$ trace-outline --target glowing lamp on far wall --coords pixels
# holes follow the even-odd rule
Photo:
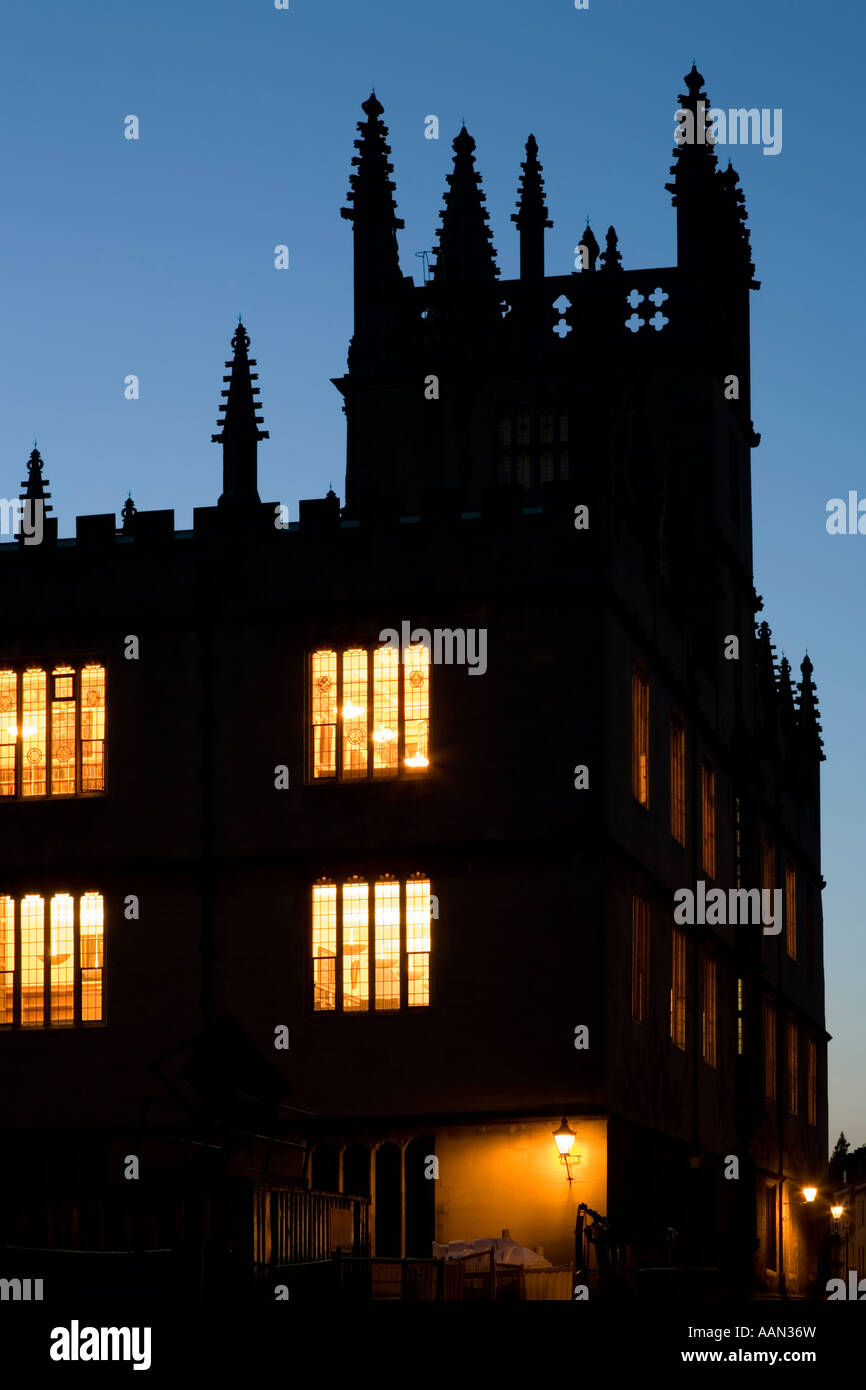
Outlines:
[[[557,1149],[563,1159],[569,1155],[573,1146],[576,1136],[569,1126],[565,1117],[563,1117],[561,1125],[553,1134]]]
[[[844,1207],[840,1204],[834,1204],[830,1209],[832,1218],[835,1220],[839,1220],[842,1216],[844,1212]]]
[[[560,1127],[552,1133],[560,1158],[560,1163],[566,1167],[567,1179],[569,1183],[573,1181],[569,1166],[569,1159],[576,1136],[568,1124],[567,1120],[564,1116]],[[573,1160],[577,1163],[581,1162],[579,1153]]]
[[[350,719],[362,716],[366,713],[365,707],[348,702],[343,706],[342,715],[344,719]]]
[[[802,1190],[806,1202],[810,1203],[815,1200],[818,1188],[814,1186],[805,1186]]]
[[[404,762],[407,767],[415,767],[417,768],[429,766],[429,760],[422,754],[416,754],[409,757],[405,758]]]

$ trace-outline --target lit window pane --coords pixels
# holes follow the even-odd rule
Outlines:
[[[404,698],[405,762],[406,768],[426,768],[429,764],[429,682],[430,652],[428,647],[422,644],[413,644],[404,651]]]
[[[702,808],[702,868],[711,877],[715,877],[716,869],[715,783],[715,771],[705,760],[702,765],[701,776]]]
[[[367,743],[368,739],[367,722],[367,651],[362,649],[349,649],[343,653],[342,726],[342,742],[343,776],[347,778],[365,776],[367,769]]]
[[[647,675],[636,661],[633,666],[632,685],[632,783],[633,795],[642,806],[649,807],[648,779],[649,747],[649,683]]]
[[[24,898],[21,903],[21,974],[22,980],[21,1021],[24,1026],[41,1026],[44,1021],[44,900],[40,897],[31,895]]]
[[[429,880],[411,880],[406,885],[406,937],[408,992],[408,1002],[410,1006],[428,1005],[430,1001],[429,972],[431,901]]]
[[[399,1008],[400,1002],[400,883],[388,881],[375,883],[375,1008]]]
[[[25,671],[23,678],[22,743],[22,795],[27,796],[41,796],[46,794],[46,710],[47,688],[46,671],[37,669]]]
[[[104,907],[103,896],[98,893],[87,893],[80,898],[80,955],[81,977],[81,1021],[100,1021],[103,1015],[102,996],[104,925]]]
[[[0,675],[0,796],[10,796],[15,794],[15,757],[18,733],[17,720],[17,674],[11,670],[1,670]]]
[[[337,668],[337,652],[329,650],[321,650],[314,653],[312,659],[312,681],[311,700],[313,727],[313,778],[335,777],[336,773],[336,736],[338,709]]]
[[[73,977],[74,973],[74,937],[73,918],[74,906],[72,896],[61,894],[53,897],[50,903],[50,1023],[73,1022],[74,1015]]]
[[[0,1024],[11,1024],[13,1020],[14,974],[15,953],[14,948],[14,899],[7,897],[0,897]]]
[[[368,949],[369,929],[369,887],[367,883],[352,883],[343,884],[343,1007],[345,1011],[363,1011],[369,1008],[369,953]]]
[[[786,865],[786,948],[788,956],[795,960],[797,956],[797,879],[795,866],[789,862]]]
[[[313,886],[313,957],[314,979],[314,1011],[334,1010],[336,1001],[337,906],[337,890],[335,885],[326,884]]]
[[[53,697],[51,703],[51,794],[74,794],[76,789],[76,703],[74,697],[74,670],[63,666],[52,671]]]
[[[105,692],[105,669],[99,665],[90,665],[83,668],[81,676],[81,789],[85,792],[104,791]]]
[[[400,672],[399,651],[388,646],[374,650],[373,682],[374,702],[373,725],[373,765],[374,775],[384,775],[397,773],[399,763],[399,678]]]

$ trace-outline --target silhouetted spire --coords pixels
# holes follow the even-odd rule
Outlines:
[[[758,686],[763,700],[766,713],[775,720],[775,713],[777,694],[776,684],[775,649],[771,639],[771,629],[765,619],[759,626],[757,631],[756,656]]]
[[[231,373],[222,379],[229,387],[220,394],[227,399],[218,407],[226,416],[220,423],[220,432],[212,435],[212,441],[223,444],[223,492],[219,499],[220,504],[235,503],[259,503],[257,487],[257,442],[269,437],[268,432],[258,429],[263,417],[256,414],[261,404],[256,398],[260,389],[252,384],[258,380],[258,374],[249,370],[256,365],[255,359],[248,359],[247,352],[251,340],[240,320],[232,341],[234,359],[225,363]]]
[[[601,253],[600,258],[603,272],[622,272],[622,257],[618,249],[618,239],[614,227],[610,226],[607,231],[605,251]]]
[[[404,278],[400,272],[397,233],[405,224],[396,214],[387,127],[381,122],[383,107],[374,93],[361,105],[367,119],[356,125],[361,137],[354,142],[358,154],[351,160],[356,171],[350,178],[349,207],[341,208],[341,215],[352,223],[354,267],[354,330],[349,352],[349,369],[382,369],[396,355],[406,350],[400,334],[400,299]]]
[[[585,247],[587,252],[586,259],[588,263],[584,269],[595,272],[599,254],[599,245],[593,233],[588,220],[587,224],[579,244]]]
[[[783,712],[793,714],[795,709],[793,689],[791,679],[791,668],[787,657],[783,655],[779,664],[778,687],[780,702]]]
[[[748,215],[745,204],[745,195],[739,187],[739,176],[729,161],[727,169],[717,171],[716,177],[720,190],[719,233],[732,267],[740,270],[748,282],[751,289],[760,289],[760,282],[754,278],[755,267],[752,261],[749,230],[746,224]]]
[[[130,493],[123,506],[121,514],[122,523],[121,530],[124,533],[130,533],[134,528],[134,517],[138,513]]]
[[[799,695],[797,717],[798,729],[805,748],[820,761],[824,761],[823,744],[821,737],[822,727],[819,721],[819,712],[816,688],[812,677],[814,668],[807,653],[801,665],[802,678],[798,686]]]
[[[27,478],[21,481],[20,486],[25,489],[21,496],[21,500],[33,503],[38,502],[42,504],[43,517],[53,510],[48,500],[51,496],[50,492],[45,491],[45,486],[50,480],[43,477],[44,464],[38,449],[34,444],[27,465]]]
[[[369,99],[361,104],[367,119],[357,123],[360,138],[353,143],[359,152],[351,161],[357,172],[351,175],[348,201],[352,206],[341,209],[342,217],[352,222],[355,235],[355,273],[377,281],[380,290],[387,282],[401,280],[396,231],[404,227],[404,221],[397,217],[393,193],[395,186],[389,176],[393,171],[387,139],[388,130],[380,119],[384,109],[373,92]]]
[[[746,221],[745,201],[736,172],[729,165],[726,171],[719,170],[712,130],[713,124],[709,99],[704,89],[704,79],[694,64],[686,79],[687,93],[680,94],[674,165],[669,168],[674,180],[665,186],[677,211],[678,265],[696,272],[709,282],[718,281],[723,299],[725,280],[744,281],[751,289],[760,288],[755,279]]]
[[[674,155],[676,163],[669,170],[675,177],[675,183],[666,185],[666,189],[674,195],[673,205],[678,206],[677,195],[684,180],[691,178],[711,179],[717,164],[713,139],[707,139],[712,122],[709,116],[710,102],[704,88],[704,78],[694,64],[685,78],[687,93],[679,93],[680,112],[684,114],[679,117]]]
[[[544,278],[544,230],[552,227],[545,201],[542,168],[538,159],[538,147],[534,135],[530,134],[526,144],[526,159],[521,165],[522,172],[516,213],[511,214],[511,220],[517,224],[520,237],[520,278],[524,280]]]
[[[473,290],[480,290],[495,283],[499,273],[496,263],[480,174],[476,171],[474,153],[476,144],[464,125],[453,143],[455,156],[453,170],[447,177],[448,188],[442,213],[432,277],[434,282],[448,290],[466,286]]]

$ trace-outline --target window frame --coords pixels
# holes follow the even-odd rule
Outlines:
[[[312,884],[309,891],[309,930],[307,940],[307,1013],[317,1017],[374,1016],[407,1016],[430,1009],[433,1003],[433,979],[432,960],[434,952],[433,913],[434,898],[432,881],[429,875],[419,871],[404,877],[398,874],[346,875],[322,876]],[[376,887],[385,884],[399,885],[399,1003],[395,1006],[378,1003]],[[366,1005],[346,1008],[345,980],[346,958],[344,947],[344,888],[362,885],[367,888],[366,941]],[[322,958],[315,955],[316,888],[336,888],[335,909],[334,1002],[331,1008],[316,1007],[316,960]],[[427,884],[430,912],[427,930],[428,951],[424,952],[409,951],[408,885]],[[426,956],[427,1002],[410,1003],[410,956]]]
[[[714,1069],[718,1070],[718,965],[716,957],[702,950],[701,959],[701,1054],[703,1062]]]
[[[634,891],[632,895],[631,954],[631,1016],[633,1021],[645,1026],[649,1024],[650,1014],[650,978],[651,962],[650,953],[651,919],[650,900],[644,892]]]
[[[649,673],[637,658],[632,659],[631,700],[631,730],[632,795],[635,802],[643,809],[649,811],[651,803],[650,791],[651,734],[650,682]],[[641,767],[641,757],[645,759],[645,768]]]
[[[686,847],[687,805],[686,780],[686,731],[685,720],[678,710],[672,708],[670,713],[669,732],[669,785],[670,807],[670,833],[675,842],[682,847]]]
[[[408,663],[403,661],[403,648],[397,653],[398,743],[397,764],[395,770],[375,768],[374,718],[372,713],[375,697],[375,652],[386,649],[387,644],[379,642],[369,645],[360,640],[356,643],[319,644],[307,652],[305,664],[305,698],[304,702],[306,769],[305,784],[309,786],[361,785],[417,779],[429,773],[432,765],[431,755],[433,715],[433,653],[428,649],[426,668],[427,692],[426,766],[406,766],[406,731],[407,721],[405,688]],[[342,711],[344,703],[344,656],[350,651],[363,651],[366,655],[367,725],[366,746],[366,769],[361,773],[346,774],[344,764],[344,717]],[[337,685],[334,766],[334,774],[316,775],[315,731],[318,725],[314,724],[313,680],[314,660],[317,653],[336,653]]]
[[[14,744],[5,744],[14,748],[14,787],[11,793],[0,793],[0,805],[70,801],[105,797],[108,790],[108,746],[109,716],[108,693],[109,679],[107,658],[103,655],[72,656],[61,654],[22,660],[0,658],[0,673],[12,671],[16,676],[15,724],[17,732]],[[24,678],[28,672],[44,672],[46,678],[44,747],[45,791],[37,793],[24,792]],[[53,706],[68,700],[75,701],[74,755],[75,759],[74,791],[52,791],[52,781],[55,770],[54,749]],[[82,677],[85,670],[96,667],[102,672],[102,705],[103,735],[101,740],[84,740],[82,732]],[[84,760],[84,743],[101,741],[102,788],[85,788],[83,784],[86,770]],[[63,668],[71,668],[73,691],[72,696],[55,696],[55,681],[65,678]],[[12,717],[9,711],[0,713],[0,720]]]
[[[11,973],[12,1015],[11,1020],[0,1022],[0,1032],[41,1033],[63,1029],[100,1028],[107,1025],[106,1006],[108,915],[106,894],[98,889],[45,888],[38,892],[0,893],[0,898],[12,900],[13,967]],[[53,990],[63,991],[63,981],[52,981],[52,969],[48,962],[51,952],[53,931],[52,908],[53,900],[68,897],[72,900],[72,943],[71,1018],[52,1019]],[[22,906],[29,899],[39,899],[42,905],[43,954],[39,958],[42,962],[42,1016],[39,1022],[24,1021],[25,1005],[23,967],[24,958],[22,924]],[[84,1019],[84,972],[99,969],[100,1017]],[[82,932],[81,924],[83,899],[97,896],[101,902],[102,921],[99,933]],[[83,965],[82,939],[97,934],[101,943],[100,966]]]

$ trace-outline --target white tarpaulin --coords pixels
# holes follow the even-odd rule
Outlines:
[[[522,1265],[526,1267],[551,1268],[551,1263],[535,1251],[516,1243],[508,1237],[481,1238],[472,1242],[454,1241],[444,1244],[433,1242],[433,1258],[456,1259],[471,1255],[481,1254],[493,1249],[495,1263],[509,1265]]]

